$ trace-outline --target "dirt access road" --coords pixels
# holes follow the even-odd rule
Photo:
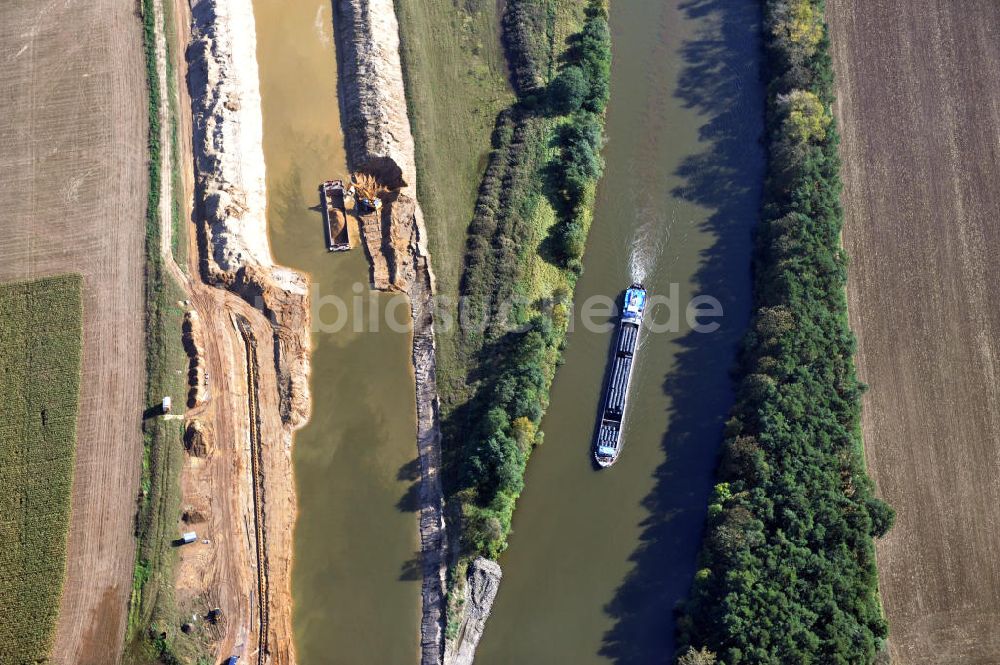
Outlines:
[[[188,68],[184,56],[191,39],[191,14],[187,0],[161,0],[156,7],[173,13],[173,25],[177,28],[171,48],[178,81],[180,205],[188,224],[186,236],[188,262],[184,273],[170,252],[172,192],[167,179],[172,168],[169,151],[164,151],[164,196],[160,212],[163,243],[161,248],[167,268],[189,295],[191,309],[199,314],[205,366],[211,379],[206,403],[186,412],[186,420],[197,420],[207,428],[208,452],[203,457],[187,456],[181,474],[181,508],[200,514],[205,521],[197,524],[198,532],[211,541],[181,550],[174,582],[177,608],[199,613],[208,607],[222,607],[225,619],[219,637],[212,645],[217,661],[239,654],[241,662],[286,665],[294,662],[290,589],[292,534],[296,511],[291,462],[291,427],[280,418],[278,381],[272,351],[274,330],[265,316],[233,293],[207,284],[201,278],[200,253],[196,225],[191,103],[184,77]],[[258,562],[252,465],[250,451],[253,442],[250,428],[248,363],[256,363],[256,393],[259,409],[259,501],[267,542],[265,568]],[[261,600],[258,596],[259,571],[265,571],[267,582],[266,653],[261,651]],[[244,341],[235,324],[236,315],[249,321],[257,346],[256,359],[247,357]],[[158,53],[161,79],[166,82],[162,19],[158,19]],[[165,107],[160,112],[167,130]],[[178,530],[188,528],[178,521]]]
[[[863,423],[868,462],[880,492],[898,511],[897,525],[877,547],[882,593],[891,628],[890,649],[895,665],[934,663],[1000,663],[1000,489],[1000,274],[997,269],[1000,247],[1000,4],[993,0],[885,0],[878,2],[828,1],[838,87],[838,114],[843,132],[845,243],[851,258],[849,289],[851,323],[859,338],[858,370],[871,389],[865,397]]]
[[[140,26],[133,3],[110,0],[6,0],[0,3],[0,224],[0,281],[71,271],[84,275],[84,335],[81,394],[66,580],[53,654],[53,662],[102,665],[121,649],[134,561],[133,527],[142,445],[140,430],[144,366],[143,301],[142,289],[144,224],[146,201],[146,89]]]

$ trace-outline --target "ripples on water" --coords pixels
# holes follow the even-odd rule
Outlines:
[[[615,50],[605,152],[607,169],[599,187],[594,222],[575,299],[579,306],[597,294],[618,297],[631,280],[642,281],[653,297],[670,298],[676,284],[676,332],[645,330],[640,338],[624,429],[624,454],[613,469],[596,473],[589,459],[595,421],[602,393],[614,333],[579,328],[572,333],[543,424],[547,442],[531,458],[525,492],[519,500],[510,547],[503,556],[504,580],[475,662],[481,665],[554,662],[581,665],[633,665],[667,661],[674,648],[674,608],[690,591],[724,423],[733,397],[729,371],[750,311],[750,234],[759,206],[763,158],[758,140],[763,130],[763,92],[758,83],[760,8],[755,0],[665,0],[611,3]],[[712,335],[696,334],[685,325],[687,304],[696,295],[715,296],[725,308],[724,326]],[[668,324],[669,305],[651,303],[647,323]]]
[[[661,220],[651,216],[647,221],[636,227],[628,237],[628,260],[630,277],[633,282],[645,283],[649,278],[657,276],[660,260],[669,241],[674,220],[669,220],[666,224]]]
[[[327,45],[332,42],[332,28],[329,21],[325,16],[324,10],[326,6],[321,4],[317,9],[315,16],[314,25],[319,41],[323,44]]]

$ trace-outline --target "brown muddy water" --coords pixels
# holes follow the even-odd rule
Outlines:
[[[300,663],[405,663],[418,661],[420,596],[417,521],[411,505],[416,477],[415,408],[409,333],[390,331],[380,315],[377,333],[368,318],[388,303],[389,296],[368,290],[368,265],[352,218],[353,251],[329,254],[325,249],[317,187],[323,179],[347,177],[338,106],[330,0],[254,0],[262,95],[270,241],[276,261],[310,274],[313,290],[312,419],[295,437],[293,453],[298,502],[292,586],[297,657]],[[346,303],[345,327],[337,332],[316,330],[319,322],[333,327],[340,315],[333,304],[315,305],[334,296]],[[400,321],[409,315],[406,306],[397,309]]]
[[[754,0],[612,0],[610,23],[615,44],[605,157],[607,163],[575,301],[578,309],[589,296],[616,296],[634,279],[642,279],[652,295],[669,296],[672,283],[677,285],[680,323],[678,332],[644,333],[632,386],[622,454],[614,468],[598,472],[591,463],[592,438],[612,334],[590,332],[577,323],[553,386],[550,407],[544,421],[545,442],[533,455],[515,516],[509,549],[501,559],[505,575],[477,656],[477,665],[553,663],[667,663],[674,650],[674,607],[689,592],[724,422],[733,398],[729,373],[750,312],[751,232],[758,214],[763,163],[761,146],[763,94],[759,81],[759,4]],[[725,310],[717,332],[694,333],[684,320],[687,303],[699,293],[717,298]],[[647,312],[647,321],[668,324],[671,311],[666,304]]]

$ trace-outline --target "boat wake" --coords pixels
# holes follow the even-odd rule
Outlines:
[[[673,224],[663,224],[662,220],[650,219],[637,227],[630,235],[628,243],[629,263],[630,276],[633,282],[644,283],[649,279],[655,276],[658,265],[668,242]]]

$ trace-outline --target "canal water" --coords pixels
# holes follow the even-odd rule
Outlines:
[[[578,318],[552,389],[551,404],[544,421],[545,443],[532,455],[508,550],[501,559],[505,576],[477,656],[477,665],[553,663],[667,663],[674,650],[674,607],[686,596],[692,580],[724,422],[733,399],[729,373],[749,317],[751,234],[758,212],[763,169],[762,136],[763,92],[759,81],[760,19],[757,0],[612,0],[610,22],[614,45],[605,175],[599,186],[596,212],[575,300],[578,311],[592,295],[616,296],[635,278],[643,281],[653,296],[668,296],[677,285],[677,332],[644,333],[633,383],[621,457],[613,468],[595,472],[589,455],[612,333],[587,331]],[[724,313],[714,333],[696,333],[686,324],[686,306],[696,294],[717,298]],[[669,329],[671,306],[660,303],[646,318]]]
[[[293,623],[299,663],[406,663],[418,660],[420,595],[417,521],[412,503],[417,475],[415,437],[415,402],[408,333],[391,331],[379,313],[390,298],[368,289],[368,264],[352,225],[353,251],[333,254],[325,252],[317,188],[321,180],[346,177],[346,161],[338,111],[331,3],[327,0],[254,0],[262,97],[270,240],[276,261],[310,274],[313,290],[312,419],[296,434],[293,453],[299,513],[296,526],[292,588],[294,603]],[[341,314],[332,299],[339,298],[345,305],[344,327],[334,331]],[[401,322],[409,313],[405,306],[395,310]]]

